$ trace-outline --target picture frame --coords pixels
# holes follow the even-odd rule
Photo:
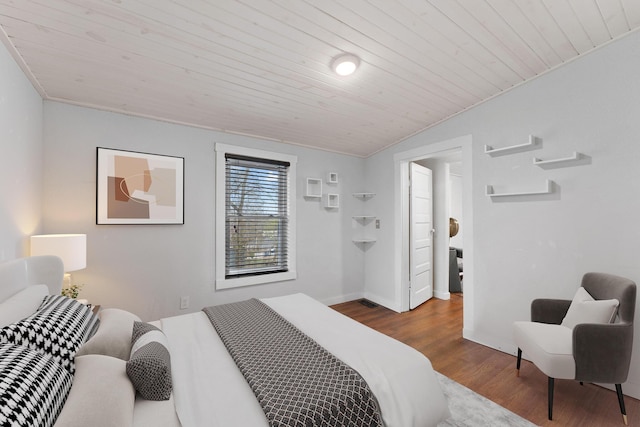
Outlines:
[[[101,147],[97,147],[96,220],[96,224],[184,224],[184,158]]]

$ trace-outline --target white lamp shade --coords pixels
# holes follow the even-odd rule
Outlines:
[[[31,256],[48,255],[55,255],[62,259],[64,267],[64,271],[69,272],[86,268],[86,234],[53,234],[49,235],[37,235],[31,236]]]

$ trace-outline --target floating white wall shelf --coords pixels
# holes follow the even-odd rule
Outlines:
[[[486,195],[492,197],[492,198],[497,197],[529,196],[549,194],[553,193],[554,187],[554,181],[550,180],[546,180],[546,187],[544,190],[525,192],[496,193],[494,193],[493,185],[486,185]]]
[[[484,145],[484,150],[485,154],[492,156],[496,156],[512,154],[520,152],[527,151],[534,149],[540,148],[540,144],[541,140],[533,135],[529,135],[529,140],[527,143],[516,145],[498,148],[494,148],[488,145]]]
[[[533,159],[533,164],[540,167],[544,169],[550,169],[555,168],[568,167],[576,164],[583,159],[584,159],[584,155],[582,153],[574,152],[570,157],[553,159],[543,160],[536,158]]]
[[[331,209],[335,209],[339,208],[339,194],[331,194],[331,193],[326,195],[325,208]]]
[[[376,239],[370,238],[355,238],[351,240],[356,243],[372,243],[376,241]]]
[[[322,198],[322,180],[317,178],[306,178],[306,192],[305,197],[316,198]]]
[[[327,183],[330,184],[337,184],[338,182],[338,173],[334,172],[329,172],[327,175]]]
[[[370,199],[371,198],[375,196],[375,193],[361,192],[357,193],[353,193],[353,197],[360,198],[364,200]]]
[[[362,221],[365,222],[370,220],[375,219],[375,216],[365,215],[355,215],[357,216],[353,216],[352,218],[358,221]]]

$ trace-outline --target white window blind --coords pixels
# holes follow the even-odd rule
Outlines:
[[[288,272],[288,253],[289,205],[288,176],[289,162],[236,155],[227,153],[225,157],[225,278]]]

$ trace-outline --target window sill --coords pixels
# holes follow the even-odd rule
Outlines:
[[[263,284],[282,281],[293,280],[297,278],[297,275],[295,271],[289,271],[287,272],[277,273],[242,277],[226,279],[227,278],[217,278],[215,284],[217,290],[226,289]]]

